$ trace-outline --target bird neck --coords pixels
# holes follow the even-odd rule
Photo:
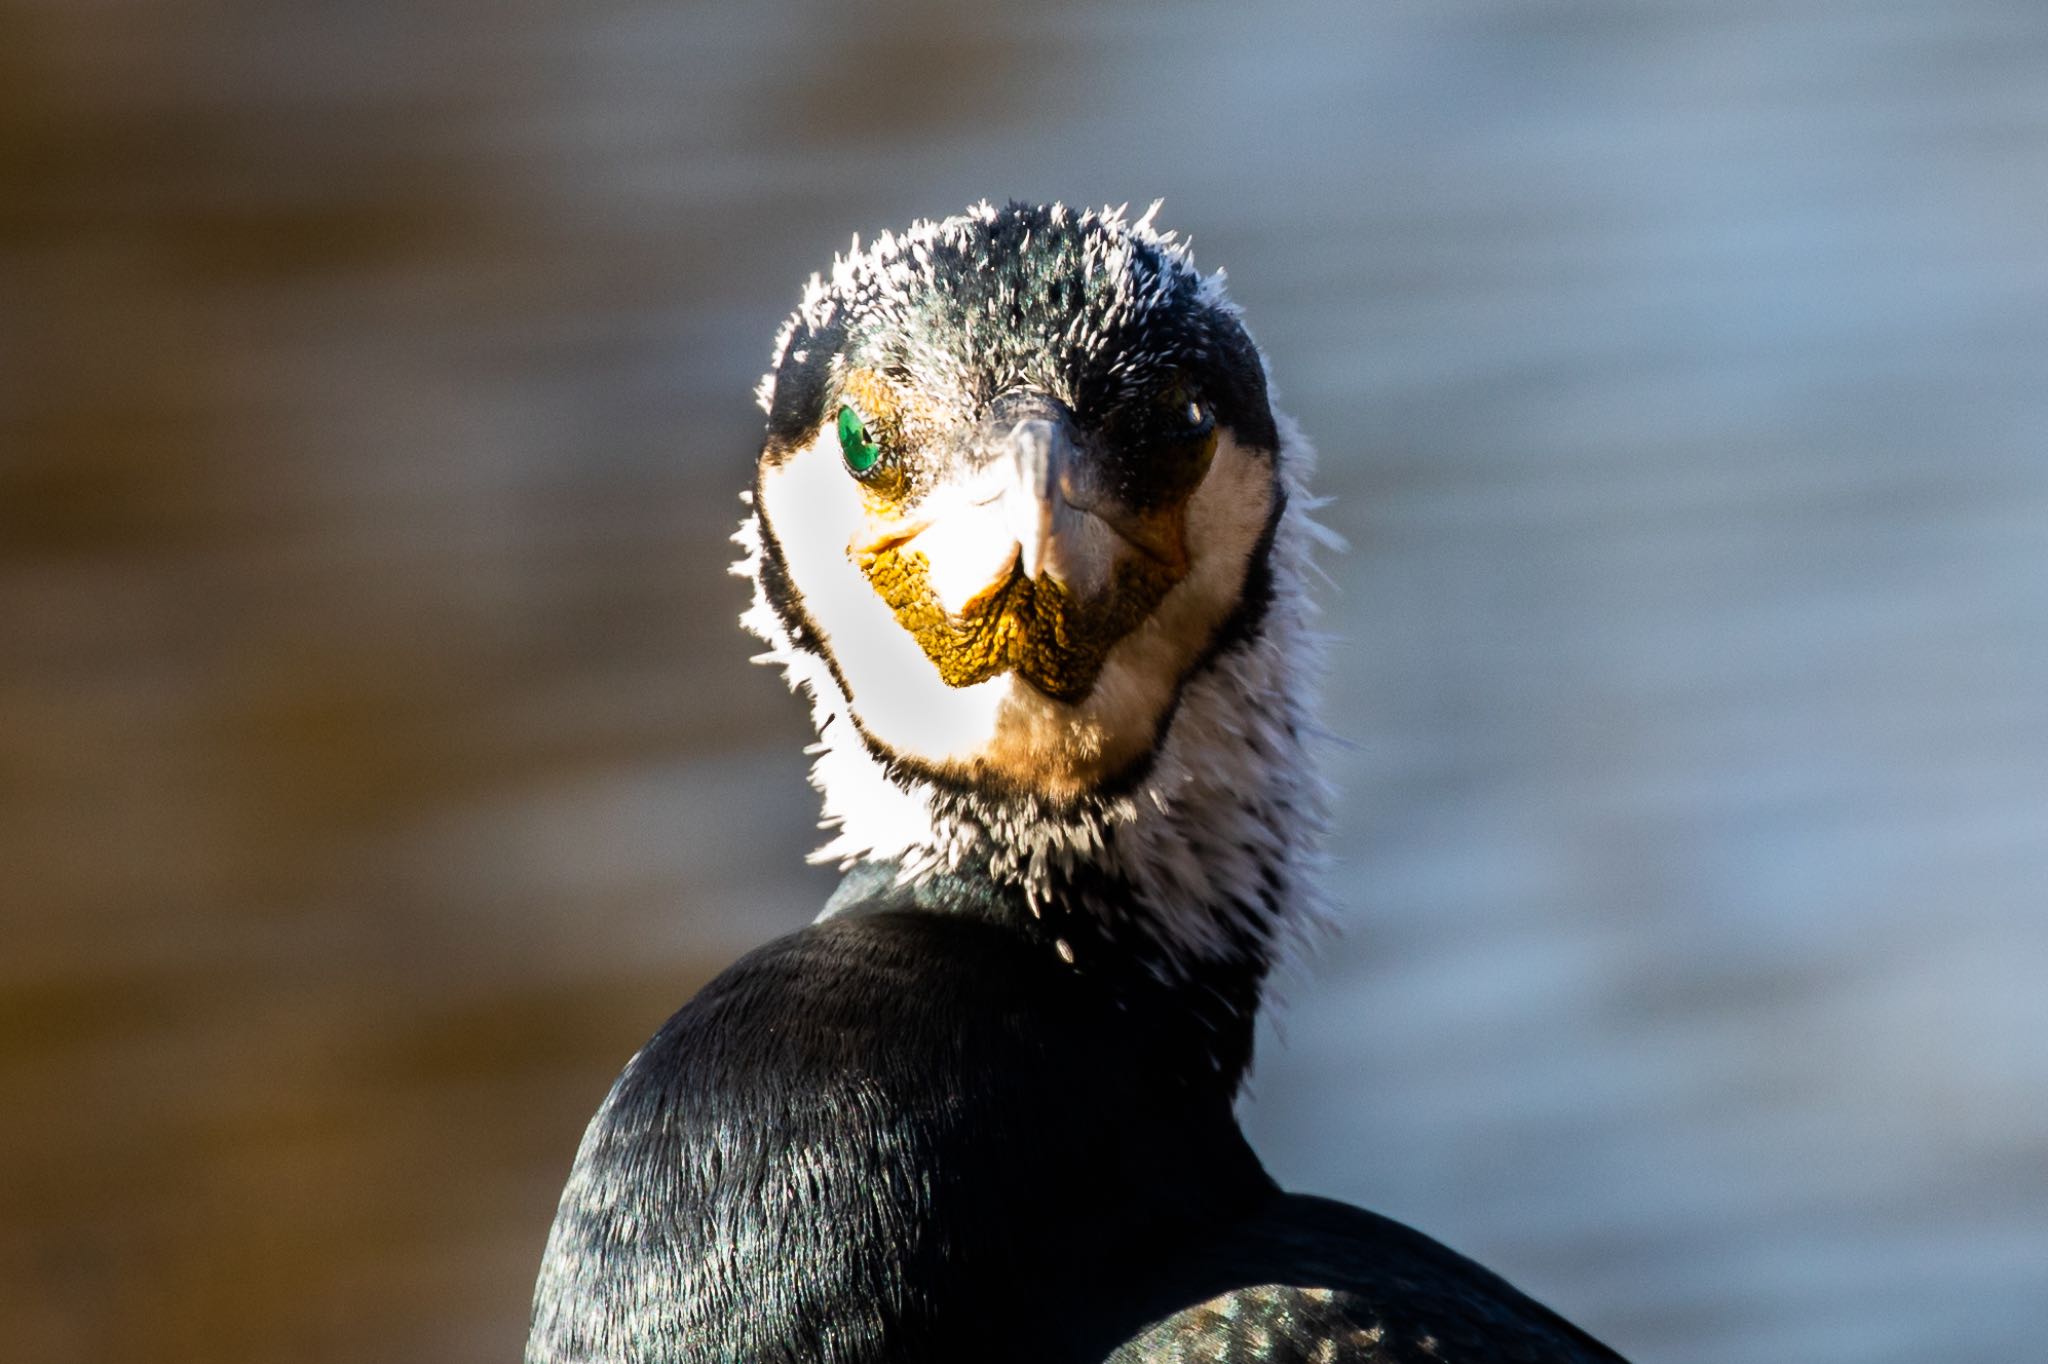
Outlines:
[[[1056,876],[1048,890],[1028,892],[1019,881],[999,879],[988,871],[988,859],[974,858],[954,870],[921,870],[896,860],[865,860],[849,868],[820,919],[838,919],[904,911],[982,920],[1014,935],[1114,1006],[1110,1016],[1160,1073],[1192,1087],[1218,1090],[1226,1101],[1236,1093],[1250,1064],[1257,1012],[1269,958],[1251,953],[1178,963],[1173,970],[1162,969],[1146,940],[1121,937],[1117,918],[1103,913],[1103,904],[1128,899],[1129,890],[1109,884],[1091,867]]]

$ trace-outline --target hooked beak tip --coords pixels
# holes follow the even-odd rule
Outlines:
[[[1051,507],[1041,502],[1035,506],[1024,508],[1020,523],[1012,528],[1017,545],[1018,566],[1026,579],[1037,579],[1046,566],[1052,542],[1054,517]]]

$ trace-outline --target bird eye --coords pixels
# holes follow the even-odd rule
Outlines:
[[[844,461],[849,471],[858,476],[865,475],[875,467],[881,456],[880,446],[870,437],[865,421],[851,405],[842,405],[837,416],[837,431]]]
[[[1159,418],[1168,429],[1161,433],[1171,439],[1206,437],[1213,418],[1213,412],[1194,383],[1184,376],[1175,379],[1159,397]]]

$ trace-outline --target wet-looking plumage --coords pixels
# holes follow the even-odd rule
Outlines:
[[[820,736],[815,773],[844,880],[815,925],[751,953],[704,988],[633,1058],[590,1126],[564,1193],[536,1291],[528,1363],[735,1361],[1597,1361],[1613,1353],[1486,1271],[1411,1230],[1357,1209],[1279,1191],[1244,1141],[1233,1114],[1266,975],[1308,924],[1324,795],[1307,752],[1314,651],[1303,579],[1319,533],[1309,517],[1307,447],[1270,405],[1263,361],[1221,286],[1148,218],[987,204],[854,250],[809,286],[759,391],[767,422],[738,567],[756,586],[745,622],[812,705]]]

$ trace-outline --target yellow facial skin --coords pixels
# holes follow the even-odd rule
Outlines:
[[[879,464],[857,473],[867,530],[848,550],[862,574],[950,687],[970,687],[1011,671],[1053,700],[1077,704],[1095,686],[1111,648],[1148,618],[1188,569],[1184,503],[1206,471],[1217,444],[1213,423],[1158,451],[1175,483],[1164,504],[1136,511],[1103,497],[1088,498],[1096,510],[1086,513],[1068,504],[1069,484],[1035,488],[997,478],[964,502],[939,511],[922,506],[902,455],[936,423],[883,376],[870,369],[855,369],[843,380],[843,400],[861,417],[867,438],[885,451]],[[944,547],[946,593],[934,584],[932,539],[922,532],[948,516],[974,527],[968,552],[956,542]],[[1039,522],[1050,562],[1041,564],[1020,543],[1031,534],[1016,524]],[[1173,412],[1193,407],[1183,385],[1164,396]],[[1000,503],[1008,522],[985,510]],[[998,558],[978,557],[975,551],[996,550]]]
[[[1095,685],[1111,648],[1150,615],[1181,575],[1168,565],[1139,553],[1115,564],[1109,589],[1093,602],[1079,602],[1068,588],[1048,575],[1029,580],[1014,570],[955,614],[947,612],[928,580],[930,566],[923,553],[894,547],[859,557],[859,565],[873,587],[916,640],[948,686],[968,687],[1013,670],[1047,696],[1072,704],[1084,699]]]

